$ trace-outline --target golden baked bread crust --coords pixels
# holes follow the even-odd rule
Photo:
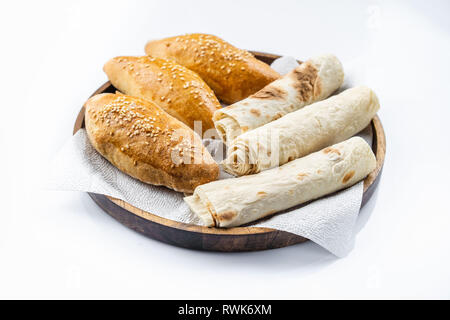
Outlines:
[[[184,66],[198,73],[202,78],[213,90],[219,99],[228,104],[231,104],[243,99],[258,91],[271,82],[281,77],[280,75],[268,65],[257,59],[247,51],[237,48],[217,37],[212,35],[202,34],[190,34],[151,41],[146,44],[145,50],[147,55],[160,58],[171,59]]]
[[[88,136],[94,148],[116,167],[133,177],[146,183],[165,186],[180,192],[192,193],[197,186],[217,179],[219,172],[219,167],[208,152],[203,146],[200,137],[183,123],[167,114],[159,107],[150,101],[130,96],[105,93],[90,98],[85,105],[85,123]]]
[[[146,56],[141,57],[121,56],[109,60],[104,66],[103,70],[107,75],[113,86],[125,94],[142,98],[154,102],[168,113],[179,120],[186,124],[192,129],[194,129],[194,121],[202,121],[202,133],[209,129],[214,128],[212,117],[213,113],[221,107],[221,106],[214,93],[200,77],[194,72],[172,61],[158,58],[153,58]]]

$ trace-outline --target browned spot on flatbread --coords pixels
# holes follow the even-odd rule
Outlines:
[[[207,202],[206,205],[207,210],[212,214],[214,211],[212,204],[209,202]]]
[[[312,98],[316,96],[320,95],[321,90],[320,81],[318,81],[318,70],[311,64],[306,62],[293,70],[291,74],[295,81],[294,81],[293,85],[301,97],[302,101],[308,101]]]
[[[216,216],[215,211],[213,208],[212,204],[209,202],[207,202],[206,205],[206,207],[208,211],[211,215],[214,225],[214,226],[218,227],[219,225],[217,214]]]
[[[237,214],[237,212],[235,211],[227,211],[221,214],[220,215],[220,220],[224,221],[228,221],[233,219]]]
[[[276,114],[272,117],[272,121],[276,120],[282,117],[283,117],[284,114],[283,114],[279,112],[279,113]]]
[[[337,155],[341,155],[340,151],[339,150],[334,148],[329,147],[325,149],[322,151],[326,154],[331,153],[336,153]]]
[[[317,169],[317,174],[323,173],[321,172],[323,171],[319,169],[318,171]]]
[[[262,89],[253,95],[252,94],[252,98],[261,99],[273,99],[277,100],[286,98],[287,92],[280,88],[273,86],[270,85]]]
[[[297,175],[297,179],[301,181],[302,180],[309,175],[306,173],[300,173]]]
[[[356,171],[351,171],[347,173],[344,177],[342,181],[345,184],[346,183],[354,176],[355,172]]]
[[[242,132],[244,132],[248,131],[248,126],[245,126],[241,127]]]
[[[263,197],[267,195],[267,193],[263,191],[259,191],[261,192],[257,192],[257,195],[261,197]]]
[[[252,108],[250,111],[251,113],[259,117],[261,114],[259,110],[255,109]]]

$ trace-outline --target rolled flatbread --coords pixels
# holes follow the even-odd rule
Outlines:
[[[320,151],[290,162],[282,166],[253,175],[236,178],[215,181],[197,187],[193,195],[184,198],[191,209],[202,221],[206,226],[225,227],[232,227],[241,225],[323,196],[352,185],[366,177],[376,166],[376,159],[369,145],[361,137],[354,137],[345,141],[326,148]]]
[[[366,127],[379,109],[378,98],[371,89],[362,86],[349,89],[339,94],[322,101],[312,104],[294,112],[288,114],[282,118],[243,134],[236,138],[228,149],[227,156],[223,163],[224,170],[238,176],[256,173],[281,165],[351,137]]]
[[[213,118],[214,124],[222,139],[227,144],[232,142],[236,137],[245,132],[261,126],[314,102],[325,99],[341,86],[344,76],[343,68],[340,62],[334,55],[328,54],[311,59],[303,63],[282,78],[269,84],[256,93],[245,99],[227,107],[217,110],[214,114]]]

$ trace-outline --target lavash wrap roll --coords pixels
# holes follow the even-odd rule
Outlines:
[[[280,167],[271,169],[257,174],[211,182],[197,187],[192,196],[183,198],[191,209],[202,221],[206,226],[225,227],[235,227],[329,194],[352,185],[366,177],[376,166],[376,159],[369,145],[361,137],[355,137],[288,163]]]
[[[344,78],[344,74],[342,64],[334,55],[328,54],[313,58],[303,63],[282,78],[272,82],[256,93],[247,98],[215,112],[213,118],[214,124],[222,139],[227,144],[231,143],[236,137],[245,132],[261,126],[277,119],[288,113],[295,111],[311,103],[325,99],[340,87]]]
[[[339,94],[322,101],[312,104],[294,112],[288,114],[282,118],[243,134],[236,138],[228,149],[227,156],[222,164],[225,171],[238,176],[257,173],[286,163],[328,146],[347,139],[364,129],[375,115],[379,108],[379,102],[375,93],[367,87],[361,86],[346,90]]]

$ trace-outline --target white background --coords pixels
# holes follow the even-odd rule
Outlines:
[[[0,10],[1,50],[0,187],[0,298],[357,298],[450,298],[449,126],[450,59],[450,2],[446,1],[208,1],[110,1],[3,1]],[[262,252],[226,254],[194,251],[170,246],[144,237],[122,226],[99,209],[85,193],[41,191],[51,158],[70,136],[76,115],[87,97],[107,79],[101,69],[105,61],[116,55],[141,55],[146,40],[189,32],[204,32],[218,35],[239,47],[294,56],[300,59],[327,52],[336,54],[347,69],[356,63],[363,66],[354,75],[358,83],[370,86],[377,92],[381,103],[380,115],[387,135],[387,157],[379,187],[369,203],[362,209],[355,249],[346,258],[338,259],[311,242],[286,248]]]

